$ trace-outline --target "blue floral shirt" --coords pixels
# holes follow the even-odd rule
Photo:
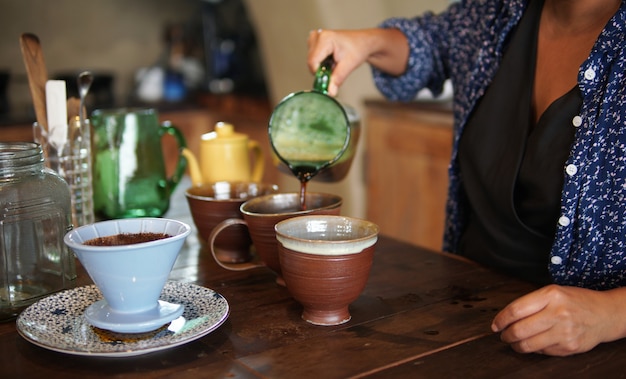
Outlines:
[[[555,239],[551,250],[549,271],[555,283],[597,289],[607,289],[626,285],[626,24],[626,3],[622,2],[621,7],[605,27],[578,73],[578,82],[583,98],[583,103],[579,114],[571,120],[575,131],[575,139],[569,156],[563,168],[564,183]],[[465,222],[457,153],[460,137],[470,114],[497,71],[510,33],[520,20],[528,0],[465,0],[450,6],[448,10],[440,14],[428,13],[418,18],[406,19],[397,18],[386,20],[381,27],[401,29],[409,40],[410,54],[405,74],[391,77],[373,68],[375,83],[381,92],[391,101],[412,101],[420,89],[428,88],[436,95],[441,93],[445,79],[451,79],[454,89],[454,130],[453,152],[449,169],[449,195],[446,208],[447,216],[443,249],[454,252]]]

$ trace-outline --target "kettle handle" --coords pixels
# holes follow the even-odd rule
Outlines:
[[[167,179],[166,189],[171,194],[179,183],[185,172],[187,164],[187,160],[182,156],[182,150],[187,147],[185,139],[181,131],[169,121],[164,121],[159,129],[159,136],[162,138],[166,133],[174,137],[178,145],[178,161],[174,172],[171,177]]]
[[[328,94],[328,86],[330,82],[331,73],[335,63],[333,55],[331,54],[324,59],[320,64],[316,72],[314,81],[313,86],[313,90],[320,92],[324,94]]]
[[[248,140],[248,148],[253,154],[253,158],[254,165],[251,172],[251,180],[254,182],[261,182],[263,177],[264,169],[264,155],[262,150],[258,142],[253,140]]]

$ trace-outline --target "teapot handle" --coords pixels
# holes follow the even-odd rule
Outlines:
[[[253,140],[248,140],[248,149],[253,153],[254,161],[253,159],[254,165],[251,174],[251,180],[254,182],[261,182],[263,177],[264,169],[264,157],[263,152],[258,142]]]
[[[187,164],[187,160],[182,155],[182,150],[187,147],[185,139],[181,131],[169,121],[164,121],[159,129],[159,134],[162,138],[166,133],[174,137],[178,145],[178,161],[174,172],[171,177],[167,179],[167,190],[172,193],[182,178],[185,172]]]

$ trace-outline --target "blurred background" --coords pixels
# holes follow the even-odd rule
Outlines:
[[[306,66],[306,41],[309,31],[321,28],[354,28],[371,27],[391,16],[413,16],[428,10],[439,11],[449,5],[449,0],[134,0],[20,0],[0,0],[0,21],[3,31],[0,35],[0,125],[31,124],[34,116],[25,70],[20,51],[19,38],[22,33],[31,32],[40,37],[49,78],[67,80],[68,96],[76,95],[75,78],[80,71],[91,70],[96,78],[86,102],[90,111],[96,108],[149,104],[164,110],[197,106],[215,108],[252,101],[264,103],[269,111],[286,95],[292,92],[311,88],[313,79]],[[365,217],[365,190],[361,157],[358,157],[346,181],[334,184],[312,183],[311,189],[343,194],[345,214]],[[363,100],[380,97],[373,85],[368,67],[361,67],[345,83],[338,97],[340,101],[353,106],[363,115]],[[299,184],[294,178],[277,175],[276,180],[284,191],[298,188]],[[258,122],[258,128],[266,128],[266,123]],[[206,131],[212,131],[213,125],[206,125]]]

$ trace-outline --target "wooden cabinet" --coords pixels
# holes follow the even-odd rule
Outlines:
[[[448,177],[447,171],[452,147],[452,130],[453,118],[450,103],[419,103],[401,104],[382,101],[366,101],[367,148],[366,153],[367,218],[379,225],[381,233],[412,243],[435,250],[441,250],[447,193]]]
[[[0,126],[0,141],[7,142],[27,142],[33,140],[33,128],[32,124],[23,123],[12,125]]]

